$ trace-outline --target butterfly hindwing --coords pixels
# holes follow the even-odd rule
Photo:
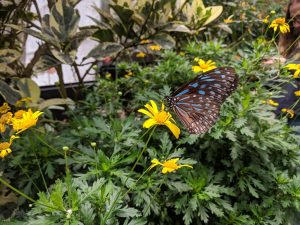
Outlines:
[[[192,80],[178,89],[170,96],[166,97],[169,105],[190,133],[200,134],[209,130],[214,124],[218,118],[221,105],[225,100],[236,88],[238,80],[233,68],[229,67],[220,67],[197,76]]]

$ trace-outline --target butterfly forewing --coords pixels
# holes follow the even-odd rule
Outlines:
[[[169,105],[190,133],[200,134],[209,130],[214,124],[218,118],[221,104],[236,88],[238,80],[233,68],[229,67],[220,67],[200,75],[199,75],[191,81],[181,87],[170,96],[166,97]]]

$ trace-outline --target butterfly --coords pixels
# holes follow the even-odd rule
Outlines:
[[[219,67],[199,75],[192,80],[175,91],[169,96],[165,97],[167,104],[174,112],[183,124],[191,134],[202,134],[209,130],[215,123],[218,119],[221,105],[230,94],[236,89],[238,82],[238,78],[233,67]]]

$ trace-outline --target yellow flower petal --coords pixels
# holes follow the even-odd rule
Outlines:
[[[158,113],[159,112],[156,104],[153,100],[150,100],[150,102],[153,108],[154,113]]]
[[[177,140],[179,137],[180,133],[180,129],[174,124],[170,121],[169,121],[165,123],[166,125],[171,131],[176,138]]]
[[[144,109],[139,109],[138,112],[142,113],[150,117],[151,118],[155,117],[152,115],[154,114],[152,114],[148,111]]]
[[[143,127],[145,128],[149,128],[153,126],[158,124],[156,120],[151,118],[147,120],[143,123]]]

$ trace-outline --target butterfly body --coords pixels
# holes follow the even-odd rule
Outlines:
[[[201,134],[209,130],[214,124],[218,118],[221,105],[225,100],[237,87],[238,79],[234,69],[230,67],[220,67],[199,75],[189,82],[181,87],[170,95],[165,97],[168,105],[175,113],[190,133],[197,134]]]

